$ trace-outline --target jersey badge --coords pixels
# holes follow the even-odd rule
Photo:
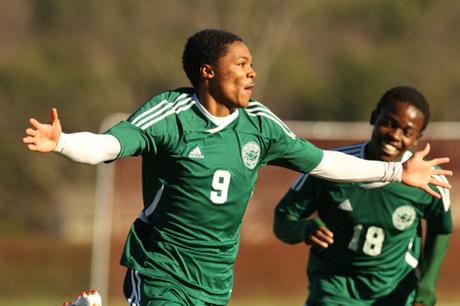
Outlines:
[[[197,146],[189,153],[188,157],[194,159],[203,159],[204,157],[204,155],[203,155],[199,146]]]
[[[406,229],[411,226],[414,222],[416,218],[416,213],[413,207],[408,205],[404,205],[399,207],[393,212],[392,219],[393,224],[396,229],[401,230],[401,231]]]
[[[349,199],[347,199],[345,200],[338,205],[338,208],[345,211],[353,211],[353,209],[351,203]]]
[[[258,144],[254,142],[247,142],[243,147],[241,151],[241,153],[244,165],[249,169],[254,169],[257,164],[258,161],[260,156],[260,148]]]

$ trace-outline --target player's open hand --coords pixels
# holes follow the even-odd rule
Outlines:
[[[58,143],[59,138],[61,134],[62,130],[60,122],[58,118],[57,110],[52,107],[50,116],[52,120],[47,124],[41,123],[37,120],[33,118],[29,119],[30,127],[25,130],[26,135],[23,139],[24,144],[26,144],[29,150],[40,152],[49,152],[53,151],[56,147]]]
[[[317,246],[323,248],[328,248],[328,246],[334,242],[333,238],[333,234],[327,227],[323,226],[319,226],[305,241],[307,244],[311,244],[313,246]]]
[[[423,150],[417,152],[407,161],[403,165],[402,182],[408,185],[421,188],[431,195],[437,198],[441,198],[440,194],[431,189],[428,184],[430,184],[446,188],[450,188],[450,184],[436,179],[432,175],[443,175],[448,176],[452,175],[452,171],[441,169],[436,169],[433,167],[450,162],[448,157],[436,158],[429,160],[424,160],[424,157],[427,156],[430,150],[430,146],[428,143]]]

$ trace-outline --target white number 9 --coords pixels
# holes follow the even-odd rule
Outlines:
[[[230,184],[231,176],[230,172],[229,172],[225,170],[217,170],[214,174],[212,182],[212,188],[214,189],[210,194],[210,198],[213,203],[217,204],[221,204],[225,203],[227,199],[229,186]]]

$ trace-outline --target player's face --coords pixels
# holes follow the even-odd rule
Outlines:
[[[401,101],[393,101],[385,107],[378,113],[374,113],[374,127],[371,140],[368,147],[368,154],[371,159],[377,159],[387,161],[395,161],[399,160],[405,151],[416,145],[422,134],[422,130],[424,122],[424,114],[417,108],[409,103]]]
[[[243,42],[236,41],[228,45],[228,52],[223,56],[218,59],[218,63],[214,68],[215,77],[210,80],[210,89],[217,102],[224,105],[231,110],[242,107],[247,107],[255,85],[256,72],[253,68],[252,57],[247,47]]]

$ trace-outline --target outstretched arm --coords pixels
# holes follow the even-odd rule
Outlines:
[[[309,173],[324,179],[341,182],[371,182],[376,181],[389,182],[401,182],[407,185],[421,188],[434,197],[440,198],[439,194],[430,188],[428,184],[450,188],[449,184],[432,178],[432,175],[452,175],[452,171],[440,169],[435,169],[432,167],[449,162],[449,158],[437,158],[425,161],[423,158],[430,152],[430,147],[428,144],[423,150],[416,153],[406,162],[402,164],[398,162],[385,162],[369,160],[364,160],[344,153],[333,151],[325,151],[322,159],[318,166]]]
[[[23,138],[23,141],[30,150],[38,152],[57,152],[70,159],[77,162],[91,164],[95,164],[116,159],[121,149],[120,144],[114,136],[103,134],[96,134],[88,132],[83,132],[68,134],[63,133],[57,114],[57,110],[54,107],[51,111],[51,120],[49,124],[41,123],[32,117],[29,121],[33,128],[26,129],[26,137]]]

